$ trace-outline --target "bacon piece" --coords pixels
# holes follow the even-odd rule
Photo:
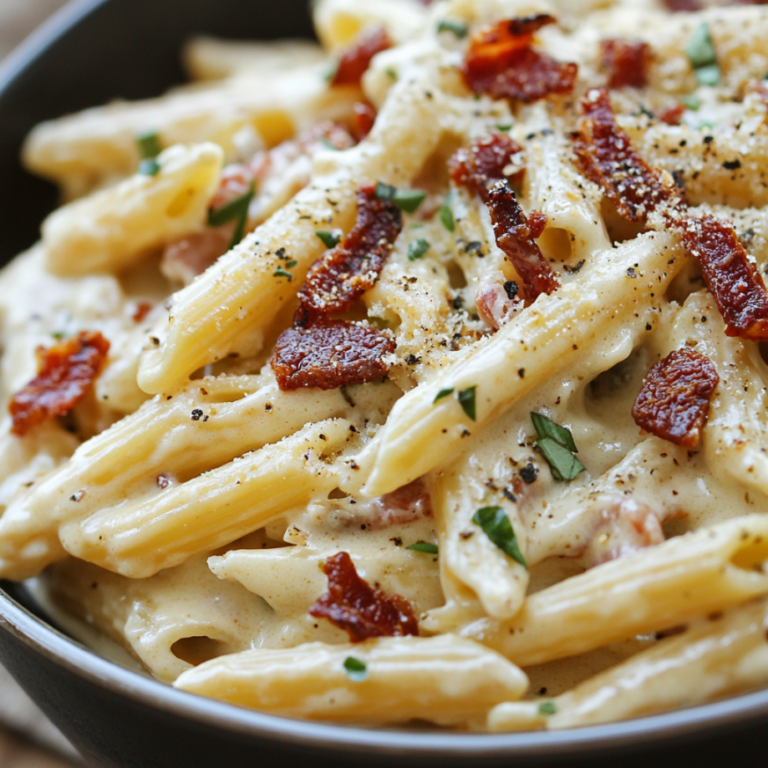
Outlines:
[[[595,510],[597,514],[593,529],[584,552],[580,555],[588,568],[629,555],[646,548],[662,543],[665,539],[660,520],[657,514],[647,505],[625,497],[618,496],[605,499],[599,508]]]
[[[719,381],[716,369],[707,357],[685,346],[671,353],[651,368],[645,378],[632,410],[632,415],[636,423],[647,432],[681,446],[695,448],[699,441],[702,428],[706,422],[711,399]]]
[[[522,148],[506,134],[493,133],[472,142],[469,148],[461,148],[450,158],[448,166],[451,178],[457,186],[465,186],[487,202],[489,190],[497,182],[508,178],[504,173],[504,169],[509,166],[514,156],[522,152]],[[519,179],[524,172],[520,172],[511,178],[514,181]]]
[[[673,12],[694,12],[702,10],[704,6],[701,0],[664,0],[666,7]]]
[[[46,420],[67,414],[83,399],[101,370],[106,359],[110,344],[99,332],[85,332],[49,348],[38,348],[38,375],[11,398],[9,409],[13,422],[11,430],[15,435],[24,436],[30,429]]]
[[[295,323],[301,326],[322,317],[347,311],[368,290],[375,284],[402,226],[402,216],[398,207],[392,202],[378,199],[374,185],[360,188],[357,194],[357,217],[355,225],[343,242],[327,252],[311,266],[304,284],[299,292],[300,306],[296,313]]]
[[[376,111],[373,105],[367,101],[357,102],[353,105],[353,117],[351,123],[351,133],[357,143],[359,143],[365,139],[373,128],[377,115]]]
[[[645,88],[648,84],[647,75],[648,66],[651,56],[651,47],[643,41],[635,41],[623,38],[603,39],[600,44],[601,61],[609,76],[608,88],[615,89],[627,86],[639,88]]]
[[[349,554],[341,551],[326,560],[322,569],[328,578],[328,592],[322,595],[309,609],[309,614],[317,618],[325,618],[348,633],[351,642],[361,642],[372,637],[419,635],[418,624],[410,603],[398,594],[389,595],[372,587],[359,576]]]
[[[581,105],[582,115],[579,121],[579,130],[571,136],[575,153],[585,176],[602,187],[605,193],[616,205],[619,214],[627,220],[644,222],[649,214],[660,204],[667,201],[679,200],[678,193],[662,185],[661,174],[646,163],[632,145],[629,136],[617,124],[606,89],[592,89],[583,97]]]
[[[202,273],[226,252],[234,230],[234,223],[215,229],[209,228],[181,239],[169,245],[164,251],[161,262],[161,271],[169,280],[187,285],[198,275]]]
[[[317,387],[324,390],[334,389],[343,385],[357,384],[381,379],[387,374],[387,367],[382,360],[385,355],[394,351],[395,343],[390,337],[373,328],[338,320],[334,321],[320,321],[308,327],[288,329],[281,334],[277,341],[271,364],[281,390],[288,391],[304,387]]]
[[[371,530],[379,530],[410,523],[416,520],[432,516],[431,498],[421,478],[414,481],[372,501],[372,514],[367,523],[367,528]]]
[[[726,335],[756,341],[768,341],[768,293],[761,275],[753,263],[748,260],[747,254],[730,222],[707,215],[701,218],[689,218],[683,222],[683,244],[688,254],[697,258],[701,265],[704,278],[726,324]]]
[[[677,102],[658,112],[658,116],[661,121],[669,125],[679,125],[686,108],[681,102]]]
[[[500,181],[490,190],[488,204],[497,244],[506,255],[515,268],[523,282],[523,289],[527,303],[531,303],[542,293],[550,294],[559,287],[559,282],[535,241],[541,235],[546,224],[546,216],[535,211],[527,218],[520,206],[515,195],[508,182]]]
[[[137,323],[141,323],[146,317],[152,309],[152,303],[145,301],[141,301],[136,304],[134,312],[132,316],[133,321]]]
[[[352,47],[345,51],[330,82],[332,86],[345,85],[360,85],[363,76],[370,64],[373,57],[380,52],[392,47],[392,42],[386,30],[382,27],[376,27],[361,34]]]
[[[527,102],[533,102],[552,94],[566,94],[573,89],[579,67],[574,63],[561,63],[544,53],[531,48],[534,33],[542,27],[556,22],[553,17],[545,14],[531,16],[502,21],[475,34],[469,45],[462,71],[467,86],[477,93],[483,93],[495,98],[512,98]]]
[[[517,297],[518,287],[517,283],[510,281],[504,281],[503,273],[501,277],[502,283],[497,279],[491,278],[481,282],[475,294],[475,301],[479,317],[493,329],[497,330],[512,319],[524,306],[523,302]]]

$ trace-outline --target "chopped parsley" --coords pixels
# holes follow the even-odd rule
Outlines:
[[[466,23],[456,20],[445,19],[438,22],[437,29],[438,34],[444,32],[452,32],[457,38],[461,39],[467,36],[468,32],[468,28]]]
[[[706,22],[702,22],[694,31],[690,38],[686,47],[686,53],[699,85],[715,86],[720,82],[720,71],[714,46],[710,33],[709,27]]]
[[[539,713],[543,715],[554,715],[557,711],[556,705],[554,701],[544,701],[539,704],[538,709]]]
[[[474,421],[476,420],[476,386],[473,386],[458,392],[457,398],[462,408],[468,417]]]
[[[162,151],[159,132],[155,131],[149,131],[139,134],[136,138],[139,148],[140,155],[143,160],[148,160],[157,157]]]
[[[426,254],[430,247],[429,242],[423,238],[419,238],[409,244],[408,251],[408,261],[414,261],[420,259]]]
[[[348,656],[343,662],[343,666],[346,673],[350,680],[354,682],[362,682],[367,678],[368,672],[366,664],[362,661],[352,656]]]
[[[440,400],[450,395],[454,392],[454,388],[447,388],[439,391],[436,396],[433,403],[437,403]]]
[[[526,568],[528,567],[525,558],[520,550],[512,524],[503,508],[496,506],[490,506],[478,509],[473,516],[472,522],[479,526],[493,543],[506,554]]]
[[[450,193],[439,210],[439,218],[445,229],[451,233],[455,231],[455,223],[451,207],[451,195]]]
[[[701,101],[699,97],[694,94],[681,96],[679,100],[683,105],[687,109],[691,111],[697,111],[701,105]]]
[[[278,267],[274,273],[273,277],[284,277],[289,279],[287,280],[292,280],[292,274],[281,267]]]
[[[512,124],[500,124],[496,126],[498,130],[503,132],[507,132],[512,129]]]
[[[208,219],[208,225],[212,227],[219,227],[234,220],[236,224],[229,246],[229,250],[239,243],[243,237],[250,204],[255,194],[255,182],[251,181],[249,190],[242,195],[232,200],[216,210],[209,210]]]
[[[375,194],[380,200],[392,202],[403,211],[410,214],[414,213],[420,206],[426,197],[426,192],[422,190],[399,189],[393,186],[378,182]]]
[[[540,413],[530,413],[531,417],[538,436],[537,449],[549,464],[554,479],[558,481],[571,481],[587,468],[573,455],[578,452],[574,439],[570,431]]]
[[[328,249],[334,248],[341,241],[341,236],[333,232],[322,230],[318,230],[314,233],[323,243]]]
[[[391,80],[396,81],[397,81],[398,77],[397,72],[391,67],[389,67],[385,69],[385,73]]]
[[[154,177],[161,171],[161,165],[155,157],[150,159],[142,160],[139,166],[139,173],[146,176]]]
[[[438,554],[438,546],[432,543],[421,541],[415,543],[406,547],[407,550],[431,554]]]

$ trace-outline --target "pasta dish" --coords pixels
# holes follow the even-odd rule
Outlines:
[[[768,220],[768,8],[752,3],[640,0],[318,0],[312,8],[320,43],[191,40],[183,55],[195,82],[150,101],[110,104],[38,125],[23,147],[26,167],[60,185],[63,204],[42,223],[40,242],[0,272],[1,372],[0,578],[35,581],[53,606],[126,648],[153,676],[182,690],[283,716],[373,725],[414,722],[494,732],[569,728],[677,709],[768,686]]]

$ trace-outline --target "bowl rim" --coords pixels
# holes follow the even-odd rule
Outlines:
[[[311,748],[360,753],[362,751],[393,755],[407,751],[412,757],[524,757],[586,756],[593,752],[625,749],[631,745],[673,743],[704,729],[722,731],[746,726],[768,715],[768,688],[699,706],[623,721],[568,730],[504,733],[419,732],[345,725],[288,718],[254,711],[179,690],[107,660],[54,627],[19,603],[0,583],[0,630],[8,633],[36,653],[91,684],[128,697],[145,706],[233,733]],[[55,42],[108,0],[70,0],[13,50],[0,65],[0,99],[29,66]]]
[[[683,740],[706,728],[709,733],[748,726],[759,719],[768,717],[768,689],[685,709],[623,721],[568,730],[506,733],[423,732],[328,723],[290,718],[263,713],[182,691],[103,658],[55,628],[23,606],[7,592],[0,581],[0,631],[8,632],[30,649],[91,684],[127,697],[144,706],[227,732],[310,748],[360,753],[401,754],[406,751],[413,757],[525,757],[586,756],[598,750],[602,753],[645,745],[656,746]]]

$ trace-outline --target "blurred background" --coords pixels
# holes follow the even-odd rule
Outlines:
[[[0,666],[0,768],[70,768],[76,764],[70,747],[53,727],[16,686],[4,670]],[[0,0],[0,62],[31,32],[64,4],[66,0]],[[65,759],[65,755],[72,757],[72,761]]]

